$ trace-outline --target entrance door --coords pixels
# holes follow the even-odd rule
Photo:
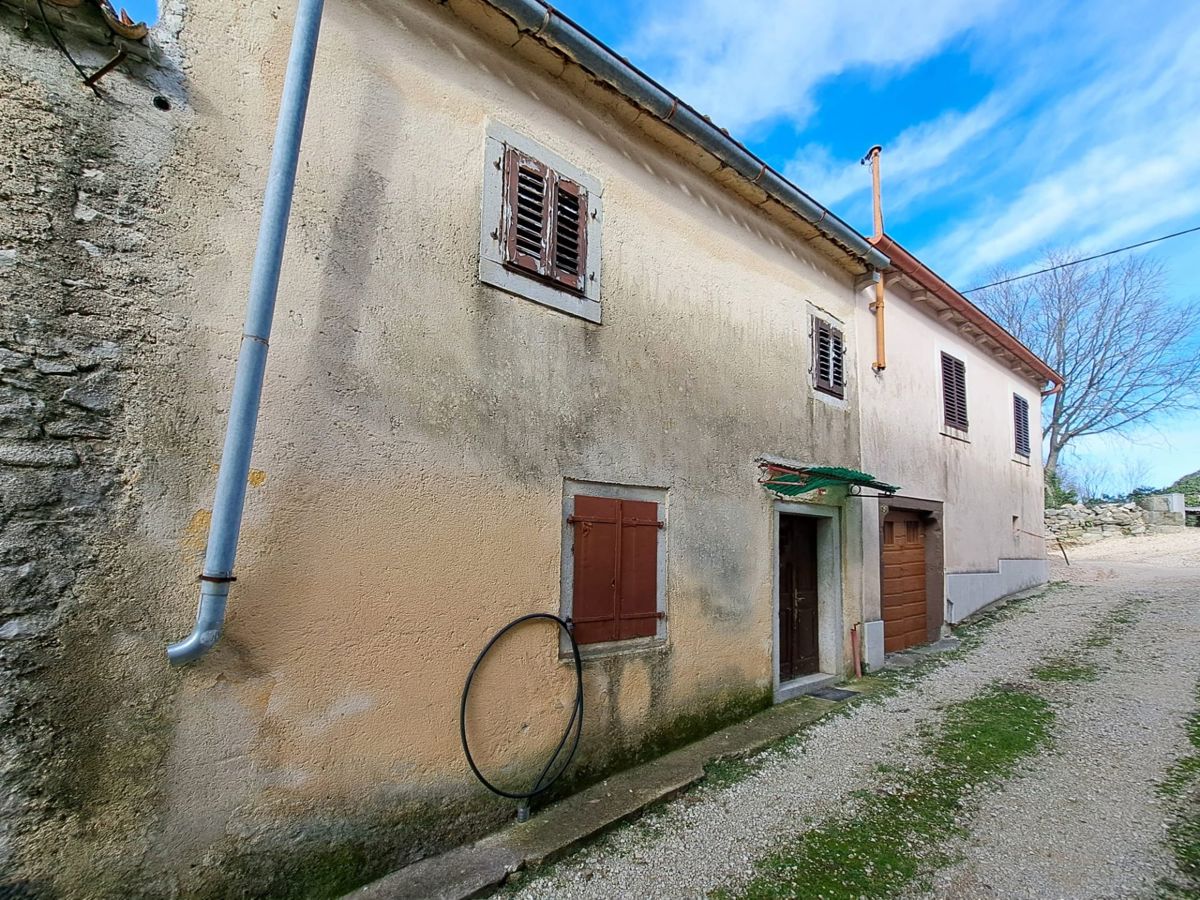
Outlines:
[[[882,616],[884,623],[884,652],[894,652],[927,642],[927,608],[925,531],[920,514],[898,510],[887,513],[884,523],[882,554]]]
[[[817,520],[810,517],[780,514],[779,539],[779,679],[782,683],[819,671],[817,574]]]

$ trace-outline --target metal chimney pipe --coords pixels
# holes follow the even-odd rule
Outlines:
[[[882,372],[886,367],[885,314],[885,275],[881,272],[875,284],[875,299],[868,308],[875,314],[876,356],[873,367],[876,372]],[[873,240],[877,241],[884,235],[884,226],[881,195],[880,157],[882,149],[881,145],[874,145],[867,153],[863,161],[871,164],[874,231]]]

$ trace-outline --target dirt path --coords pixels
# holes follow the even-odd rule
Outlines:
[[[964,859],[938,875],[932,897],[1081,898],[1151,896],[1158,880],[1170,872],[1173,863],[1162,841],[1169,810],[1156,790],[1168,768],[1188,750],[1184,724],[1194,705],[1195,687],[1200,677],[1200,568],[1178,566],[1181,549],[1199,563],[1200,541],[1190,535],[1186,545],[1175,535],[1119,542],[1108,547],[1110,562],[1101,545],[1088,546],[1090,560],[1075,559],[1072,581],[1089,587],[1082,596],[1102,594],[1134,605],[1133,622],[1095,655],[1095,680],[1063,681],[1048,692],[1060,709],[1054,748],[1031,762],[1029,772],[988,797],[969,826],[969,836],[957,849]]]
[[[765,754],[718,783],[692,793],[507,891],[511,897],[700,897],[719,890],[731,896],[794,896],[798,888],[784,884],[818,848],[829,866],[857,871],[845,883],[845,896],[867,893],[946,897],[1122,897],[1146,893],[1173,865],[1161,842],[1169,812],[1154,793],[1168,766],[1188,749],[1184,728],[1200,673],[1200,531],[1092,545],[1073,555],[1070,569],[1058,562],[1054,577],[1065,582],[997,617],[970,649],[882,699],[858,705],[807,730],[791,743]],[[884,784],[925,771],[946,717],[992,689],[1024,685],[1052,710],[1047,747],[1030,745],[1029,755],[999,783],[954,777],[953,820],[914,838],[911,830],[889,835],[887,820],[871,813]],[[941,770],[919,775],[940,791]],[[836,878],[829,896],[843,896]]]

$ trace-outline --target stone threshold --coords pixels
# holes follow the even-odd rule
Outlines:
[[[519,870],[541,866],[560,858],[625,821],[636,818],[649,807],[670,800],[704,779],[706,767],[719,760],[749,756],[827,715],[842,703],[808,696],[798,696],[654,760],[615,775],[535,813],[528,822],[513,825],[476,842],[412,864],[346,895],[355,900],[458,900],[489,895]],[[876,685],[869,676],[846,686],[869,695]],[[835,680],[831,675],[821,677],[823,684]]]
[[[777,704],[801,696],[811,694],[821,689],[832,685],[841,680],[839,676],[825,673],[818,672],[782,683],[776,687],[774,699]]]

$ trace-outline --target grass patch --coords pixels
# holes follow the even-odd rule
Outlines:
[[[918,771],[880,767],[881,788],[861,796],[861,807],[853,817],[836,819],[805,832],[793,842],[756,864],[756,877],[740,891],[717,896],[755,898],[818,897],[831,899],[892,896],[944,862],[934,849],[950,833],[959,831],[958,820],[970,803],[974,787],[1009,776],[1020,761],[1036,752],[1048,739],[1055,715],[1045,698],[1015,687],[998,685],[949,708],[941,730],[924,741],[929,767]]]
[[[1089,649],[1102,649],[1108,647],[1129,625],[1133,623],[1149,601],[1138,599],[1123,602],[1099,619],[1097,621],[1083,642],[1084,646]]]
[[[756,758],[731,757],[718,759],[705,766],[705,776],[703,785],[719,789],[731,786],[742,781],[759,770],[762,766],[763,760]]]
[[[1072,662],[1062,658],[1051,660],[1036,667],[1032,671],[1033,677],[1043,682],[1086,682],[1095,681],[1099,675],[1099,669],[1096,665],[1089,663]]]
[[[864,703],[880,702],[913,686],[931,673],[967,655],[982,644],[988,632],[999,624],[1009,621],[1028,611],[1033,601],[1069,587],[1069,582],[1057,581],[1048,584],[1036,593],[1030,593],[978,614],[965,624],[955,626],[954,635],[960,643],[957,649],[929,655],[906,668],[887,668],[871,672],[858,681],[846,686],[863,692],[861,697],[844,702],[794,733],[781,738],[750,757],[718,760],[705,767],[706,776],[698,790],[718,790],[737,784],[759,771],[773,754],[786,753],[797,749],[805,742],[809,726],[835,717],[852,715],[858,706]]]
[[[1174,898],[1192,898],[1200,896],[1200,708],[1190,715],[1186,725],[1187,734],[1193,751],[1175,763],[1168,772],[1158,790],[1161,795],[1174,801],[1174,815],[1167,828],[1166,843],[1175,858],[1177,875],[1160,880],[1158,886],[1160,896]],[[1200,684],[1195,693],[1200,704]]]

